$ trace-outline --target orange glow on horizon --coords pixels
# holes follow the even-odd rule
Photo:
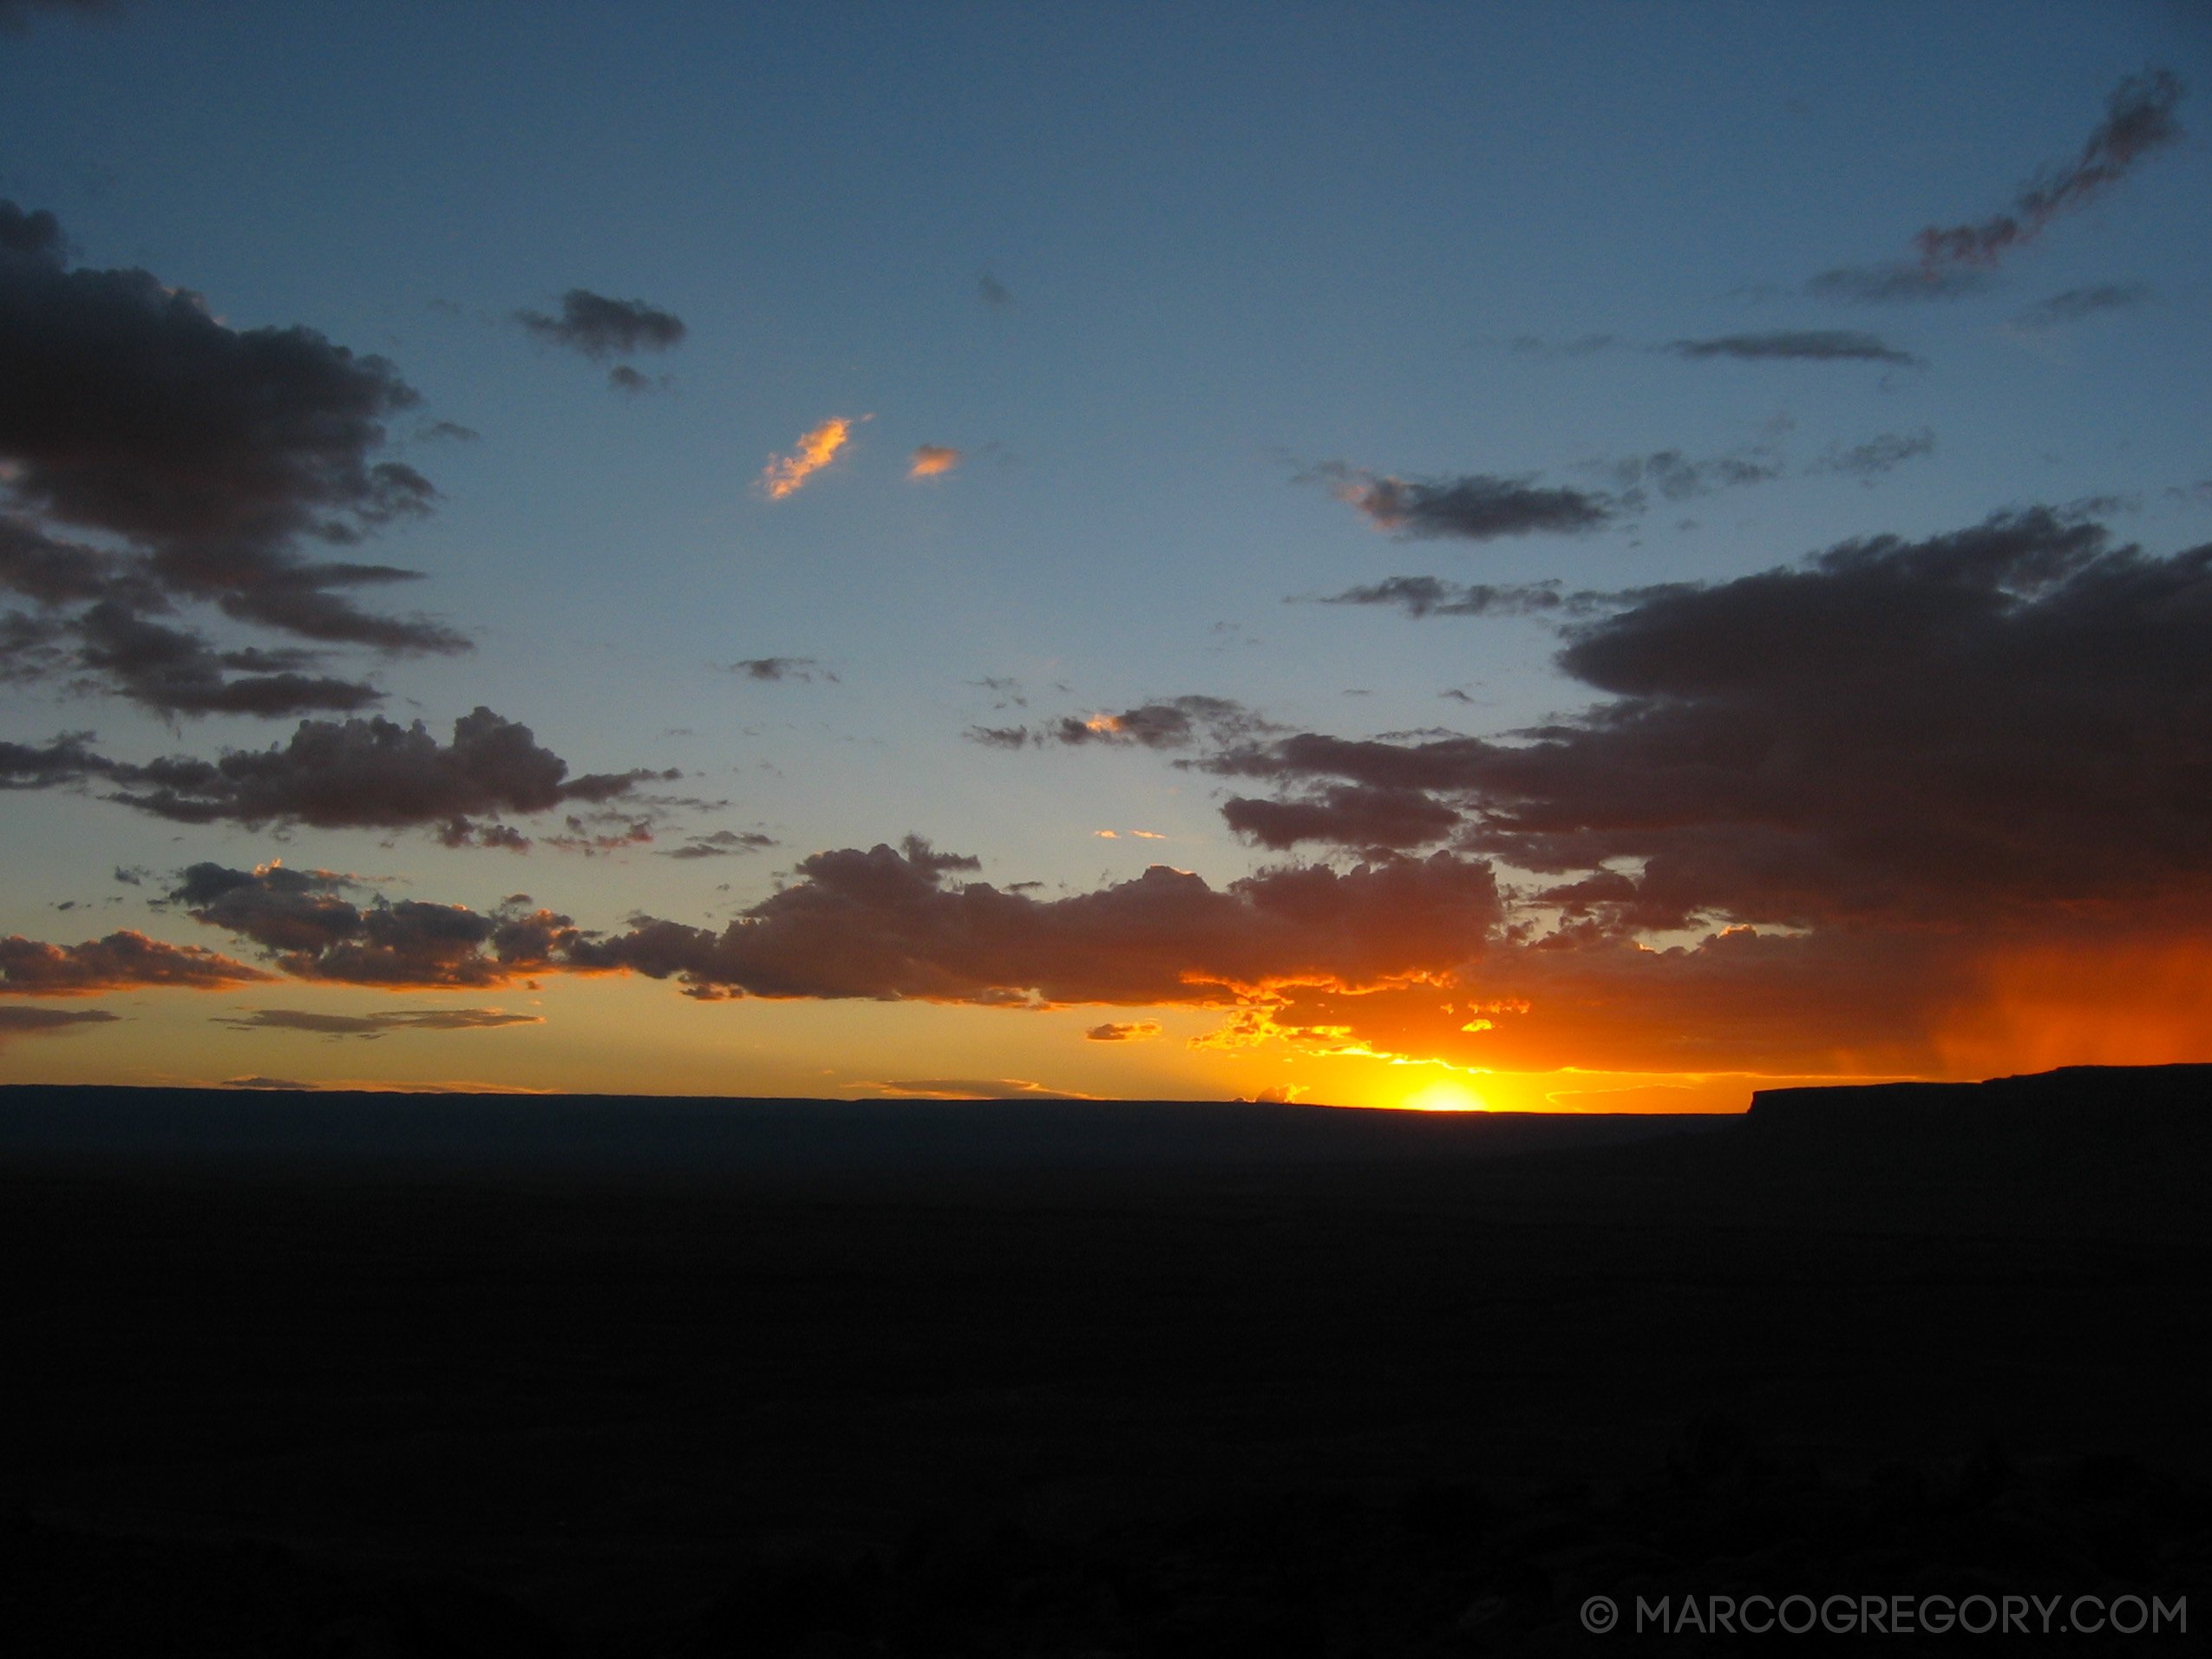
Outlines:
[[[1986,999],[1954,1011],[1935,1038],[1946,1075],[1976,1078],[2038,1072],[2070,1065],[2150,1065],[2212,1061],[2212,944],[2195,941],[2086,948],[2052,947],[2020,953],[1998,962],[1987,971]]]

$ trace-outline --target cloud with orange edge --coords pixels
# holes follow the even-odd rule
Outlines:
[[[921,445],[912,452],[907,477],[915,480],[949,474],[958,467],[963,458],[962,451],[955,447],[933,445]]]
[[[810,477],[829,463],[849,440],[854,427],[873,417],[866,415],[856,421],[841,416],[833,417],[802,435],[791,454],[770,457],[757,484],[761,492],[769,501],[782,500],[804,486]]]

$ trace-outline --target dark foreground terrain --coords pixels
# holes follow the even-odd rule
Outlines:
[[[0,1652],[108,1655],[1450,1655],[1557,1650],[2203,1651],[2212,1620],[2212,1067],[2062,1073],[1988,1085],[1775,1092],[1738,1120],[1464,1119],[1207,1105],[617,1102],[1,1089]],[[1711,1597],[1977,1595],[2012,1625],[1985,1635],[1877,1633],[1783,1635],[1711,1634]],[[2186,1595],[2189,1630],[2057,1634],[2082,1594],[2127,1621]],[[1614,1597],[1620,1627],[1587,1632],[1590,1597]],[[1681,1629],[1633,1628],[1639,1596]]]

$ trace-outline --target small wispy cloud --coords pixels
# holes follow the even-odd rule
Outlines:
[[[854,426],[872,417],[863,415],[858,421],[841,416],[833,417],[802,435],[790,455],[771,456],[758,481],[758,489],[769,501],[782,500],[804,486],[810,477],[829,463],[849,440]]]
[[[2149,300],[2151,291],[2145,284],[2104,284],[2069,289],[2049,297],[2013,318],[2012,328],[2025,331],[2041,331],[2079,322],[2104,312],[2130,309]]]
[[[912,452],[907,476],[912,480],[943,475],[957,469],[962,459],[962,452],[956,447],[923,444]]]
[[[1673,341],[1662,349],[1689,359],[1729,358],[1747,361],[1869,361],[1903,366],[1915,365],[1921,360],[1873,335],[1855,330],[1779,330]]]
[[[1158,1022],[1142,1021],[1124,1022],[1109,1022],[1087,1029],[1084,1035],[1088,1041],[1102,1042],[1117,1042],[1151,1040],[1162,1035],[1163,1028]]]
[[[777,656],[741,660],[723,666],[723,670],[759,682],[774,683],[787,681],[811,683],[817,678],[838,683],[838,676],[814,658]]]
[[[1330,480],[1332,493],[1365,516],[1373,526],[1405,539],[1456,539],[1481,540],[1541,532],[1570,533],[1598,528],[1614,519],[1618,504],[1601,493],[1537,483],[1534,476],[1513,477],[1478,474],[1438,479],[1410,479],[1376,475],[1332,460],[1314,466],[1310,475]]]
[[[453,1008],[383,1012],[356,1016],[287,1009],[256,1009],[243,1017],[218,1017],[213,1022],[238,1030],[280,1029],[333,1037],[375,1038],[401,1029],[469,1030],[544,1023],[543,1017],[487,1008]]]

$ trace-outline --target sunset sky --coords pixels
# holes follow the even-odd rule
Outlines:
[[[2005,1074],[2074,1062],[2212,1061],[2212,17],[2191,3],[782,6],[0,0],[0,1080],[825,1095],[1081,1094],[1574,1109],[1737,1109],[1769,1082]]]

